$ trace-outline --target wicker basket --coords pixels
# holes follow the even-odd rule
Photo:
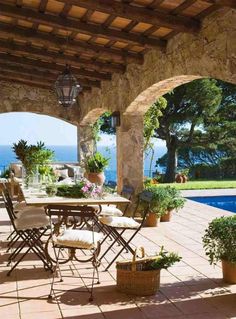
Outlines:
[[[160,284],[160,270],[150,270],[146,271],[142,270],[142,266],[148,261],[152,260],[156,258],[155,256],[151,257],[145,257],[144,247],[141,247],[142,253],[142,258],[137,260],[137,250],[136,250],[132,261],[127,261],[117,262],[117,289],[121,292],[133,295],[146,296],[150,295],[154,295],[159,290]]]

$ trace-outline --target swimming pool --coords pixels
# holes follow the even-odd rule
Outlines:
[[[207,197],[188,197],[188,199],[198,202],[215,207],[226,210],[232,212],[236,213],[236,196],[209,196]]]

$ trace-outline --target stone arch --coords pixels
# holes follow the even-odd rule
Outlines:
[[[107,111],[106,109],[102,108],[97,108],[90,110],[83,119],[80,123],[81,126],[90,125],[88,124],[93,124],[101,115]]]
[[[129,113],[134,113],[137,115],[142,115],[146,113],[148,109],[157,99],[158,98],[163,95],[170,91],[176,87],[189,82],[193,81],[193,80],[201,78],[201,76],[187,75],[183,75],[179,76],[176,76],[159,82],[152,85],[138,95],[135,99],[128,107],[125,112],[126,116]]]
[[[69,123],[74,125],[78,125],[80,111],[79,107],[75,105],[69,109],[63,107],[58,104],[56,97],[53,91],[45,89],[37,88],[25,85],[10,82],[2,81],[0,83],[0,94],[1,98],[0,105],[0,113],[19,112],[28,112],[38,114],[46,115],[63,120]]]

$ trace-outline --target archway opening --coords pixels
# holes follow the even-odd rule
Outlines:
[[[10,112],[0,114],[0,169],[2,173],[12,162],[16,162],[16,158],[14,153],[12,150],[12,145],[21,139],[25,140],[30,144],[34,144],[39,141],[43,141],[49,149],[53,150],[55,154],[54,159],[55,162],[67,162],[71,163],[77,161],[77,127],[65,121],[49,116],[26,112]]]

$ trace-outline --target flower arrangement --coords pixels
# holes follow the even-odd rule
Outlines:
[[[57,192],[57,196],[67,197],[72,198],[86,198],[91,197],[96,198],[101,196],[102,194],[102,189],[98,186],[96,184],[92,183],[85,179],[83,179],[73,185],[62,185],[58,186]]]

